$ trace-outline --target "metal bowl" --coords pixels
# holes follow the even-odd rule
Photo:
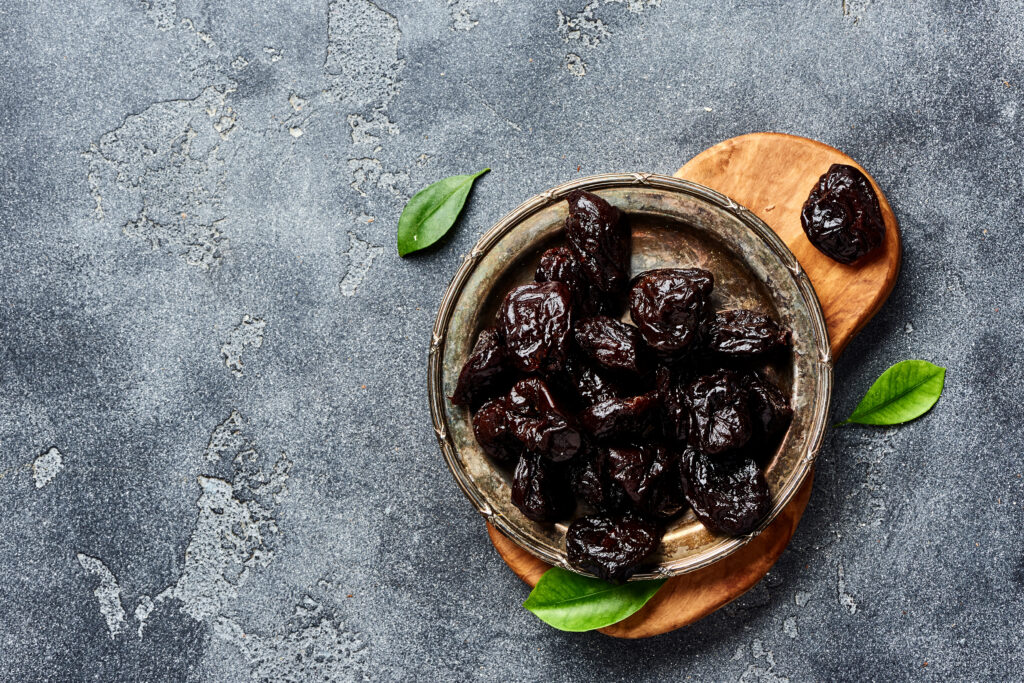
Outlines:
[[[793,330],[793,349],[769,365],[766,372],[790,397],[795,416],[765,470],[773,498],[772,510],[755,532],[741,538],[711,534],[689,511],[669,525],[650,571],[634,576],[639,579],[676,575],[700,569],[736,551],[772,522],[792,498],[811,469],[825,431],[832,384],[832,366],[828,336],[821,308],[810,282],[786,244],[756,215],[715,191],[684,180],[645,173],[600,175],[567,182],[527,200],[486,232],[465,259],[441,300],[429,354],[429,396],[433,425],[445,459],[461,489],[487,521],[527,551],[546,562],[569,569],[563,542],[568,520],[555,524],[534,523],[510,503],[510,472],[494,464],[475,443],[469,410],[449,403],[458,375],[481,329],[492,324],[497,306],[511,287],[531,280],[542,251],[564,242],[562,231],[568,208],[564,196],[579,188],[598,194],[629,216],[633,234],[632,274],[661,267],[703,267],[713,272],[716,282],[711,304],[716,308],[752,308],[769,313]]]

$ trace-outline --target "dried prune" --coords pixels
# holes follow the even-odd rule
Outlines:
[[[637,508],[651,515],[662,518],[675,514],[681,507],[677,457],[674,452],[661,445],[655,444],[638,447],[614,447],[607,450],[608,473],[612,481],[619,484]]]
[[[511,290],[505,298],[501,307],[499,318],[509,361],[517,369],[525,373],[552,372],[561,369],[568,353],[572,327],[572,315],[571,296],[568,286],[559,282],[547,282],[522,285]]]
[[[752,431],[746,392],[741,383],[741,377],[732,371],[722,369],[699,377],[686,387],[686,398],[690,413],[690,434],[689,443],[707,453],[713,454],[742,447],[750,438]]]
[[[575,388],[578,399],[583,407],[588,407],[605,400],[619,397],[622,392],[617,383],[603,374],[588,361],[584,359],[573,360],[570,366],[570,372]]]
[[[566,533],[566,546],[569,563],[579,570],[589,572],[603,579],[613,581],[624,581],[634,574],[646,558],[658,548],[660,541],[660,534],[656,524],[630,514],[625,516],[592,515],[578,518],[571,523]]]
[[[743,379],[743,383],[748,395],[751,412],[756,422],[765,434],[771,435],[779,432],[786,428],[792,418],[793,412],[786,397],[779,388],[770,381],[760,372],[753,371],[746,374]]]
[[[713,275],[707,270],[695,269],[663,269],[647,271],[634,279],[629,295],[631,317],[648,345],[660,353],[673,353],[687,349],[697,338],[707,299],[711,293],[714,283]]]
[[[686,398],[685,386],[675,378],[672,372],[668,367],[662,366],[657,371],[657,383],[661,404],[661,410],[664,423],[662,429],[666,438],[679,444],[684,445],[688,442],[690,430],[690,411]]]
[[[451,401],[457,405],[469,405],[474,407],[490,396],[499,393],[507,387],[510,367],[507,358],[505,348],[497,328],[492,327],[481,331],[472,352],[462,368]]]
[[[751,356],[763,354],[790,343],[790,329],[781,326],[768,316],[747,309],[736,309],[717,312],[705,325],[703,338],[705,346],[710,350],[723,354],[737,356]]]
[[[521,380],[515,384],[505,400],[509,430],[530,452],[543,455],[554,461],[559,462],[572,458],[582,447],[582,437],[570,414],[559,405],[543,380],[534,377]]]
[[[602,293],[615,295],[622,292],[627,285],[631,251],[631,233],[627,222],[623,220],[618,209],[596,195],[577,189],[568,195],[569,214],[565,223],[565,232],[571,248],[577,257],[590,284]]]
[[[571,291],[574,310],[578,315],[585,315],[595,313],[598,309],[597,303],[590,295],[590,286],[579,260],[571,249],[567,247],[556,247],[547,250],[542,255],[535,274],[535,281],[540,282],[556,281],[567,285]]]
[[[473,417],[473,429],[476,439],[482,450],[495,460],[503,464],[512,464],[517,460],[523,449],[522,445],[512,433],[508,422],[505,399],[502,397],[490,400],[483,404]]]
[[[627,435],[634,439],[644,438],[654,430],[653,417],[660,403],[657,391],[622,399],[614,398],[603,401],[588,408],[580,414],[580,423],[587,432],[598,438],[605,438],[618,435]]]
[[[537,454],[524,453],[520,458],[514,471],[511,495],[512,502],[525,516],[534,521],[541,522],[555,521],[571,511],[571,501],[566,494],[566,487],[554,465]]]
[[[885,226],[878,198],[869,180],[860,170],[850,165],[834,164],[820,178],[802,208],[801,223],[810,242],[821,252],[840,263],[852,264],[884,242]]]
[[[683,493],[698,519],[711,531],[731,535],[741,535],[754,530],[771,509],[771,494],[764,476],[753,460],[748,458],[717,460],[691,447],[683,453],[680,463]]]
[[[642,339],[637,328],[606,316],[597,316],[577,321],[574,335],[577,344],[589,358],[609,370],[626,373],[641,374],[646,367],[647,360]]]

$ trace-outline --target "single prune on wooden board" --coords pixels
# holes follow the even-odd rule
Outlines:
[[[658,444],[633,447],[612,447],[607,449],[608,472],[612,481],[618,483],[638,509],[650,515],[660,518],[670,517],[678,512],[682,506],[677,452]]]
[[[623,373],[642,374],[647,365],[646,350],[641,336],[636,327],[606,316],[596,316],[579,320],[576,324],[574,335],[577,345],[590,359],[609,370]]]
[[[883,243],[885,234],[885,224],[878,198],[869,180],[858,168],[844,164],[834,164],[819,179],[802,208],[801,223],[810,242],[825,255],[843,264],[852,264]]]
[[[670,268],[647,271],[634,278],[629,294],[630,313],[633,321],[649,346],[659,352],[669,354],[685,350],[697,339],[707,300],[713,290],[714,280],[712,273],[702,269],[683,269]]]
[[[457,381],[456,387],[451,399],[455,405],[467,405],[475,407],[491,396],[501,392],[507,388],[511,370],[500,334],[496,326],[481,331],[473,350],[463,366]]]
[[[731,535],[741,535],[753,531],[770,511],[772,504],[771,495],[766,479],[754,461],[750,458],[728,459],[717,459],[690,447],[682,455],[680,465],[683,492],[686,500],[704,526],[713,532]]]
[[[508,419],[505,398],[499,397],[485,402],[474,415],[472,420],[474,434],[478,443],[483,451],[497,462],[507,465],[514,464],[523,450],[523,444],[512,434]]]
[[[530,452],[540,454],[558,463],[572,458],[582,447],[582,437],[570,413],[560,406],[544,381],[535,377],[521,380],[514,385],[505,399],[506,411],[509,430]]]
[[[566,533],[566,546],[569,563],[578,570],[589,572],[605,580],[620,582],[626,580],[636,572],[647,557],[654,553],[660,543],[660,531],[654,523],[633,515],[616,516],[602,515],[592,515],[578,518],[570,524]]]
[[[622,219],[621,212],[599,196],[580,190],[575,190],[568,195],[569,214],[565,223],[565,233],[570,246],[577,257],[590,284],[600,292],[613,295],[621,293],[627,285],[632,245],[629,224]]]
[[[562,282],[546,282],[522,285],[511,290],[504,299],[499,314],[499,319],[509,361],[518,370],[524,373],[551,372],[561,369],[565,361],[570,345],[573,319],[570,289]]]
[[[703,340],[706,348],[717,353],[735,356],[753,356],[767,353],[790,343],[791,332],[766,315],[746,309],[734,309],[717,312],[704,327]]]
[[[765,434],[772,435],[782,431],[787,427],[793,415],[793,411],[786,397],[779,388],[758,371],[750,371],[743,376],[743,384],[747,392],[752,416],[756,423]]]
[[[689,443],[707,453],[714,454],[741,447],[750,439],[752,428],[746,392],[737,373],[730,370],[720,369],[711,373],[700,376],[686,387],[686,399],[690,414],[690,434]]]
[[[565,494],[567,487],[552,463],[535,453],[524,453],[520,458],[514,470],[511,494],[512,503],[528,518],[537,522],[552,522],[571,512],[571,497]]]
[[[599,439],[622,435],[626,435],[633,439],[641,439],[651,434],[656,427],[654,418],[660,402],[657,392],[649,392],[641,395],[625,398],[612,398],[593,405],[580,413],[579,419],[582,426],[588,433]]]

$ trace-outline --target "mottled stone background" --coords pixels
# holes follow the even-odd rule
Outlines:
[[[1022,111],[1024,23],[1019,2],[785,0],[338,0],[219,3],[167,0],[68,3],[48,0],[0,6],[0,284],[0,665],[6,680],[628,680],[1003,679],[1021,676],[1024,491],[1022,380]],[[705,147],[738,133],[774,129],[821,139],[857,157],[885,189],[905,232],[905,263],[893,298],[836,365],[835,412],[845,415],[877,374],[896,360],[919,356],[949,367],[945,396],[932,414],[901,429],[845,429],[828,436],[805,520],[775,570],[744,598],[688,629],[639,643],[553,631],[519,607],[528,590],[503,566],[442,462],[429,423],[424,365],[435,308],[462,255],[492,222],[534,193],[579,175],[628,170],[669,173]],[[404,200],[433,179],[490,166],[452,237],[431,252],[400,261],[393,243]]]

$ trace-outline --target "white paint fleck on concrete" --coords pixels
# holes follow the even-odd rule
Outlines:
[[[772,651],[765,649],[761,640],[755,638],[751,647],[751,653],[755,661],[748,665],[739,679],[740,683],[788,683],[789,677],[780,675],[775,672],[776,662]]]
[[[857,605],[852,595],[847,593],[843,566],[839,564],[838,568],[837,591],[839,603],[852,615],[856,614],[857,610]]]
[[[375,258],[383,254],[383,248],[362,240],[354,233],[349,232],[349,243],[348,250],[342,254],[344,262],[342,279],[340,283],[340,289],[342,294],[349,297],[354,295],[366,276]]]
[[[406,62],[398,57],[398,47],[402,35],[396,17],[368,0],[331,0],[328,5],[328,43],[324,66],[329,82],[329,92],[332,97],[353,108],[362,108],[389,102],[402,88],[399,76]]]
[[[142,638],[145,624],[150,615],[155,607],[153,600],[148,596],[143,595],[140,599],[134,612],[134,615],[138,624],[138,637]]]
[[[242,358],[242,353],[246,348],[257,349],[262,346],[266,322],[262,319],[245,314],[239,324],[230,333],[227,340],[222,344],[221,351],[225,364],[235,377],[241,377],[244,373],[244,364]]]
[[[792,639],[797,639],[799,634],[798,632],[796,618],[791,616],[785,619],[783,623],[783,632]]]
[[[802,607],[806,605],[809,601],[811,597],[811,593],[803,591],[798,591],[795,596],[795,602],[797,606]]]
[[[64,468],[63,458],[61,453],[56,447],[52,447],[46,452],[36,458],[32,464],[33,475],[36,488],[41,488],[51,483],[54,479]]]
[[[235,646],[250,664],[252,679],[260,682],[297,681],[301,680],[334,682],[366,680],[368,676],[365,644],[361,637],[312,598],[306,597],[296,608],[283,633],[268,636],[245,632],[240,624],[228,617],[220,617],[213,622],[215,636]]]
[[[568,71],[578,78],[581,78],[586,75],[586,65],[580,56],[574,53],[569,53],[566,57],[566,67]]]
[[[243,419],[237,411],[232,411],[226,419],[215,427],[209,439],[204,454],[205,459],[211,462],[220,462],[226,454],[233,457],[247,448],[249,443],[247,437],[241,432],[245,425]]]
[[[122,631],[125,623],[125,613],[120,598],[121,590],[114,575],[101,560],[78,552],[77,559],[81,567],[99,579],[99,584],[93,592],[99,603],[99,611],[105,620],[112,639]]]

